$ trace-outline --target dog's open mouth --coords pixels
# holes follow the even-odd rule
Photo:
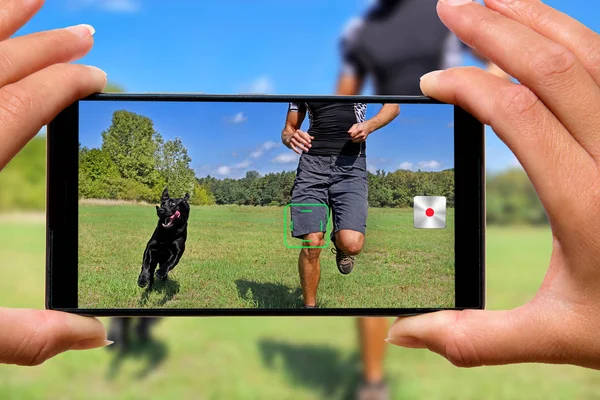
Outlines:
[[[163,227],[167,228],[171,226],[175,220],[179,218],[180,216],[180,212],[178,211],[177,210],[174,214],[167,218],[165,220],[162,224]]]

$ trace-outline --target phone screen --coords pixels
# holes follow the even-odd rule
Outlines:
[[[455,107],[443,104],[425,104],[302,102],[242,102],[80,101],[79,106],[78,233],[78,308],[92,309],[186,308],[193,309],[407,308],[455,308]]]

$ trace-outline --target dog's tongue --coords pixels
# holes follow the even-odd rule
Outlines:
[[[169,218],[172,220],[173,220],[180,217],[180,212],[178,211],[176,211],[175,214],[174,214]]]

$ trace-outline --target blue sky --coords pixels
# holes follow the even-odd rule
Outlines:
[[[301,2],[276,0],[187,0],[169,1],[147,0],[48,0],[43,8],[18,34],[84,23],[92,24],[96,29],[96,46],[81,62],[99,66],[107,72],[111,80],[124,86],[128,91],[143,92],[168,91],[223,93],[254,92],[276,93],[327,94],[332,93],[339,68],[338,39],[346,24],[368,6],[369,0],[306,0]],[[596,31],[600,31],[600,2],[589,0],[549,0],[545,2],[574,17]],[[510,151],[489,131],[487,137],[487,161],[489,170],[496,170],[515,165],[516,161]],[[464,64],[477,64],[472,58],[466,55]]]
[[[101,132],[109,127],[114,111],[123,109],[150,117],[156,129],[167,141],[179,136],[185,145],[192,160],[192,166],[199,177],[209,175],[221,178],[231,177],[236,178],[244,176],[247,170],[256,170],[262,174],[296,169],[298,157],[294,152],[281,144],[280,137],[287,113],[287,103],[197,103],[140,102],[82,102],[80,106],[80,142],[86,147],[99,147],[101,143]],[[446,105],[402,105],[400,116],[387,126],[375,132],[369,137],[367,146],[368,166],[373,173],[376,169],[391,171],[401,168],[407,169],[438,170],[453,167],[453,108]],[[371,117],[377,113],[381,106],[377,104],[368,104],[367,117]],[[304,121],[303,129],[308,130],[308,120]]]

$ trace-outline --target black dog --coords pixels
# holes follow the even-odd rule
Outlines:
[[[190,210],[188,193],[182,198],[170,198],[167,187],[162,194],[160,207],[156,206],[157,213],[159,220],[156,228],[145,249],[143,259],[142,269],[138,279],[138,285],[142,288],[149,284],[149,288],[153,286],[155,270],[158,264],[161,264],[159,268],[156,272],[156,276],[162,280],[166,280],[169,272],[178,264],[184,252],[187,235],[187,224]]]

